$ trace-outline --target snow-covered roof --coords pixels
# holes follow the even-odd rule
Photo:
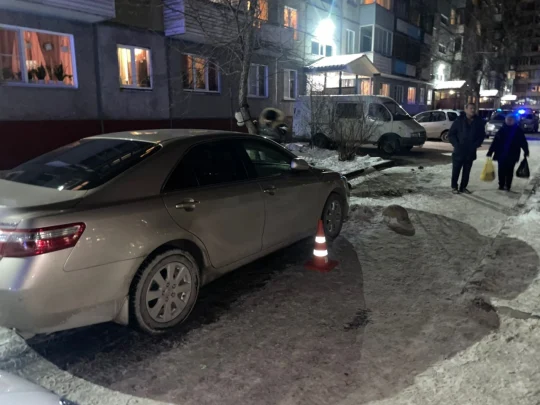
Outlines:
[[[441,90],[460,89],[465,85],[466,81],[462,80],[456,80],[454,81],[450,81],[440,82],[435,85],[435,89],[437,90]]]
[[[490,89],[488,90],[481,90],[480,92],[480,96],[483,97],[495,97],[498,95],[499,91],[496,89]]]
[[[307,67],[310,70],[327,70],[344,71],[361,76],[366,76],[371,77],[376,74],[380,73],[366,54],[348,54],[346,55],[338,55],[321,58]]]

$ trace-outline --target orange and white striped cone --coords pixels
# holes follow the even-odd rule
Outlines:
[[[317,271],[322,272],[328,272],[335,268],[339,264],[337,261],[329,260],[325,234],[322,220],[319,220],[317,233],[315,238],[315,242],[313,254],[313,258],[305,263],[305,268],[309,270]]]

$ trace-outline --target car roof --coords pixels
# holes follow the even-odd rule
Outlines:
[[[245,133],[214,130],[198,129],[157,129],[153,130],[143,130],[119,132],[105,134],[89,137],[84,139],[108,139],[135,140],[157,144],[166,143],[177,140],[196,137],[207,138],[214,138],[227,137],[233,135],[246,135]]]

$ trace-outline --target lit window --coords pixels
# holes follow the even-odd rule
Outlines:
[[[248,82],[249,88],[248,95],[252,97],[268,97],[268,66],[262,65],[252,64],[249,73]]]
[[[369,4],[373,4],[375,3],[389,10],[391,9],[391,0],[364,0],[364,2],[363,3],[367,5]]]
[[[365,26],[360,28],[360,51],[361,53],[372,52],[373,32],[373,26]]]
[[[371,84],[370,80],[362,80],[361,83],[361,90],[360,88],[361,95],[371,95]]]
[[[452,25],[456,25],[457,21],[456,9],[451,9],[450,20],[450,24]]]
[[[261,22],[264,21],[268,21],[268,0],[258,0],[257,3],[257,10],[255,10],[254,17],[257,20],[254,22],[254,26],[261,27]],[[251,8],[251,3],[249,0],[247,3],[247,9],[250,10]]]
[[[66,34],[61,34],[10,27],[0,27],[0,82],[17,82],[21,83],[70,86],[77,87],[74,67],[75,62],[72,50],[73,36]]]
[[[355,32],[351,30],[347,29],[346,32],[346,54],[354,54],[355,52]]]
[[[424,105],[425,101],[424,102],[425,98],[425,88],[420,88],[420,94],[419,103],[420,105]]]
[[[151,81],[150,52],[148,49],[139,48],[128,46],[118,45],[117,49],[119,69],[120,87],[147,88],[153,87]]]
[[[298,23],[297,10],[293,8],[286,6],[284,8],[284,26],[290,28],[294,30],[294,39],[298,41]]]
[[[382,82],[379,95],[389,97],[390,95],[390,85]]]
[[[433,95],[432,91],[428,91],[427,96],[427,105],[430,106],[431,106],[433,100],[432,99],[432,95]]]
[[[528,79],[529,77],[529,71],[521,71],[516,73],[516,77],[520,79]]]
[[[183,78],[184,90],[192,91],[211,92],[219,92],[219,73],[217,65],[206,58],[193,55],[183,55],[183,65],[184,71]]]
[[[297,98],[297,70],[284,70],[284,98],[292,100]]]
[[[408,89],[408,93],[407,100],[408,104],[416,104],[416,87],[409,87]]]
[[[396,85],[395,87],[394,96],[394,100],[399,103],[403,103],[403,100],[404,90],[403,86]]]

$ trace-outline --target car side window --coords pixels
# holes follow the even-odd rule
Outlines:
[[[430,123],[431,122],[439,122],[446,121],[446,116],[444,112],[433,112],[431,115]]]
[[[391,118],[390,114],[384,105],[373,103],[369,105],[368,114],[368,116],[376,120],[385,121],[387,122],[391,120]]]
[[[290,173],[291,171],[291,163],[293,159],[290,155],[283,151],[278,147],[264,141],[252,140],[241,140],[241,144],[243,149],[246,153],[249,160],[253,166],[256,177],[268,177]]]
[[[219,142],[209,142],[195,146],[186,153],[172,173],[165,187],[165,191],[170,191],[196,187],[201,187],[220,184],[232,183],[248,179],[247,172],[232,143],[227,141],[221,141]]]
[[[447,113],[448,117],[448,120],[453,122],[454,121],[458,118],[458,114],[453,112],[449,112]]]
[[[420,123],[430,122],[430,117],[431,113],[427,112],[428,113],[423,113],[416,116],[415,120]]]

